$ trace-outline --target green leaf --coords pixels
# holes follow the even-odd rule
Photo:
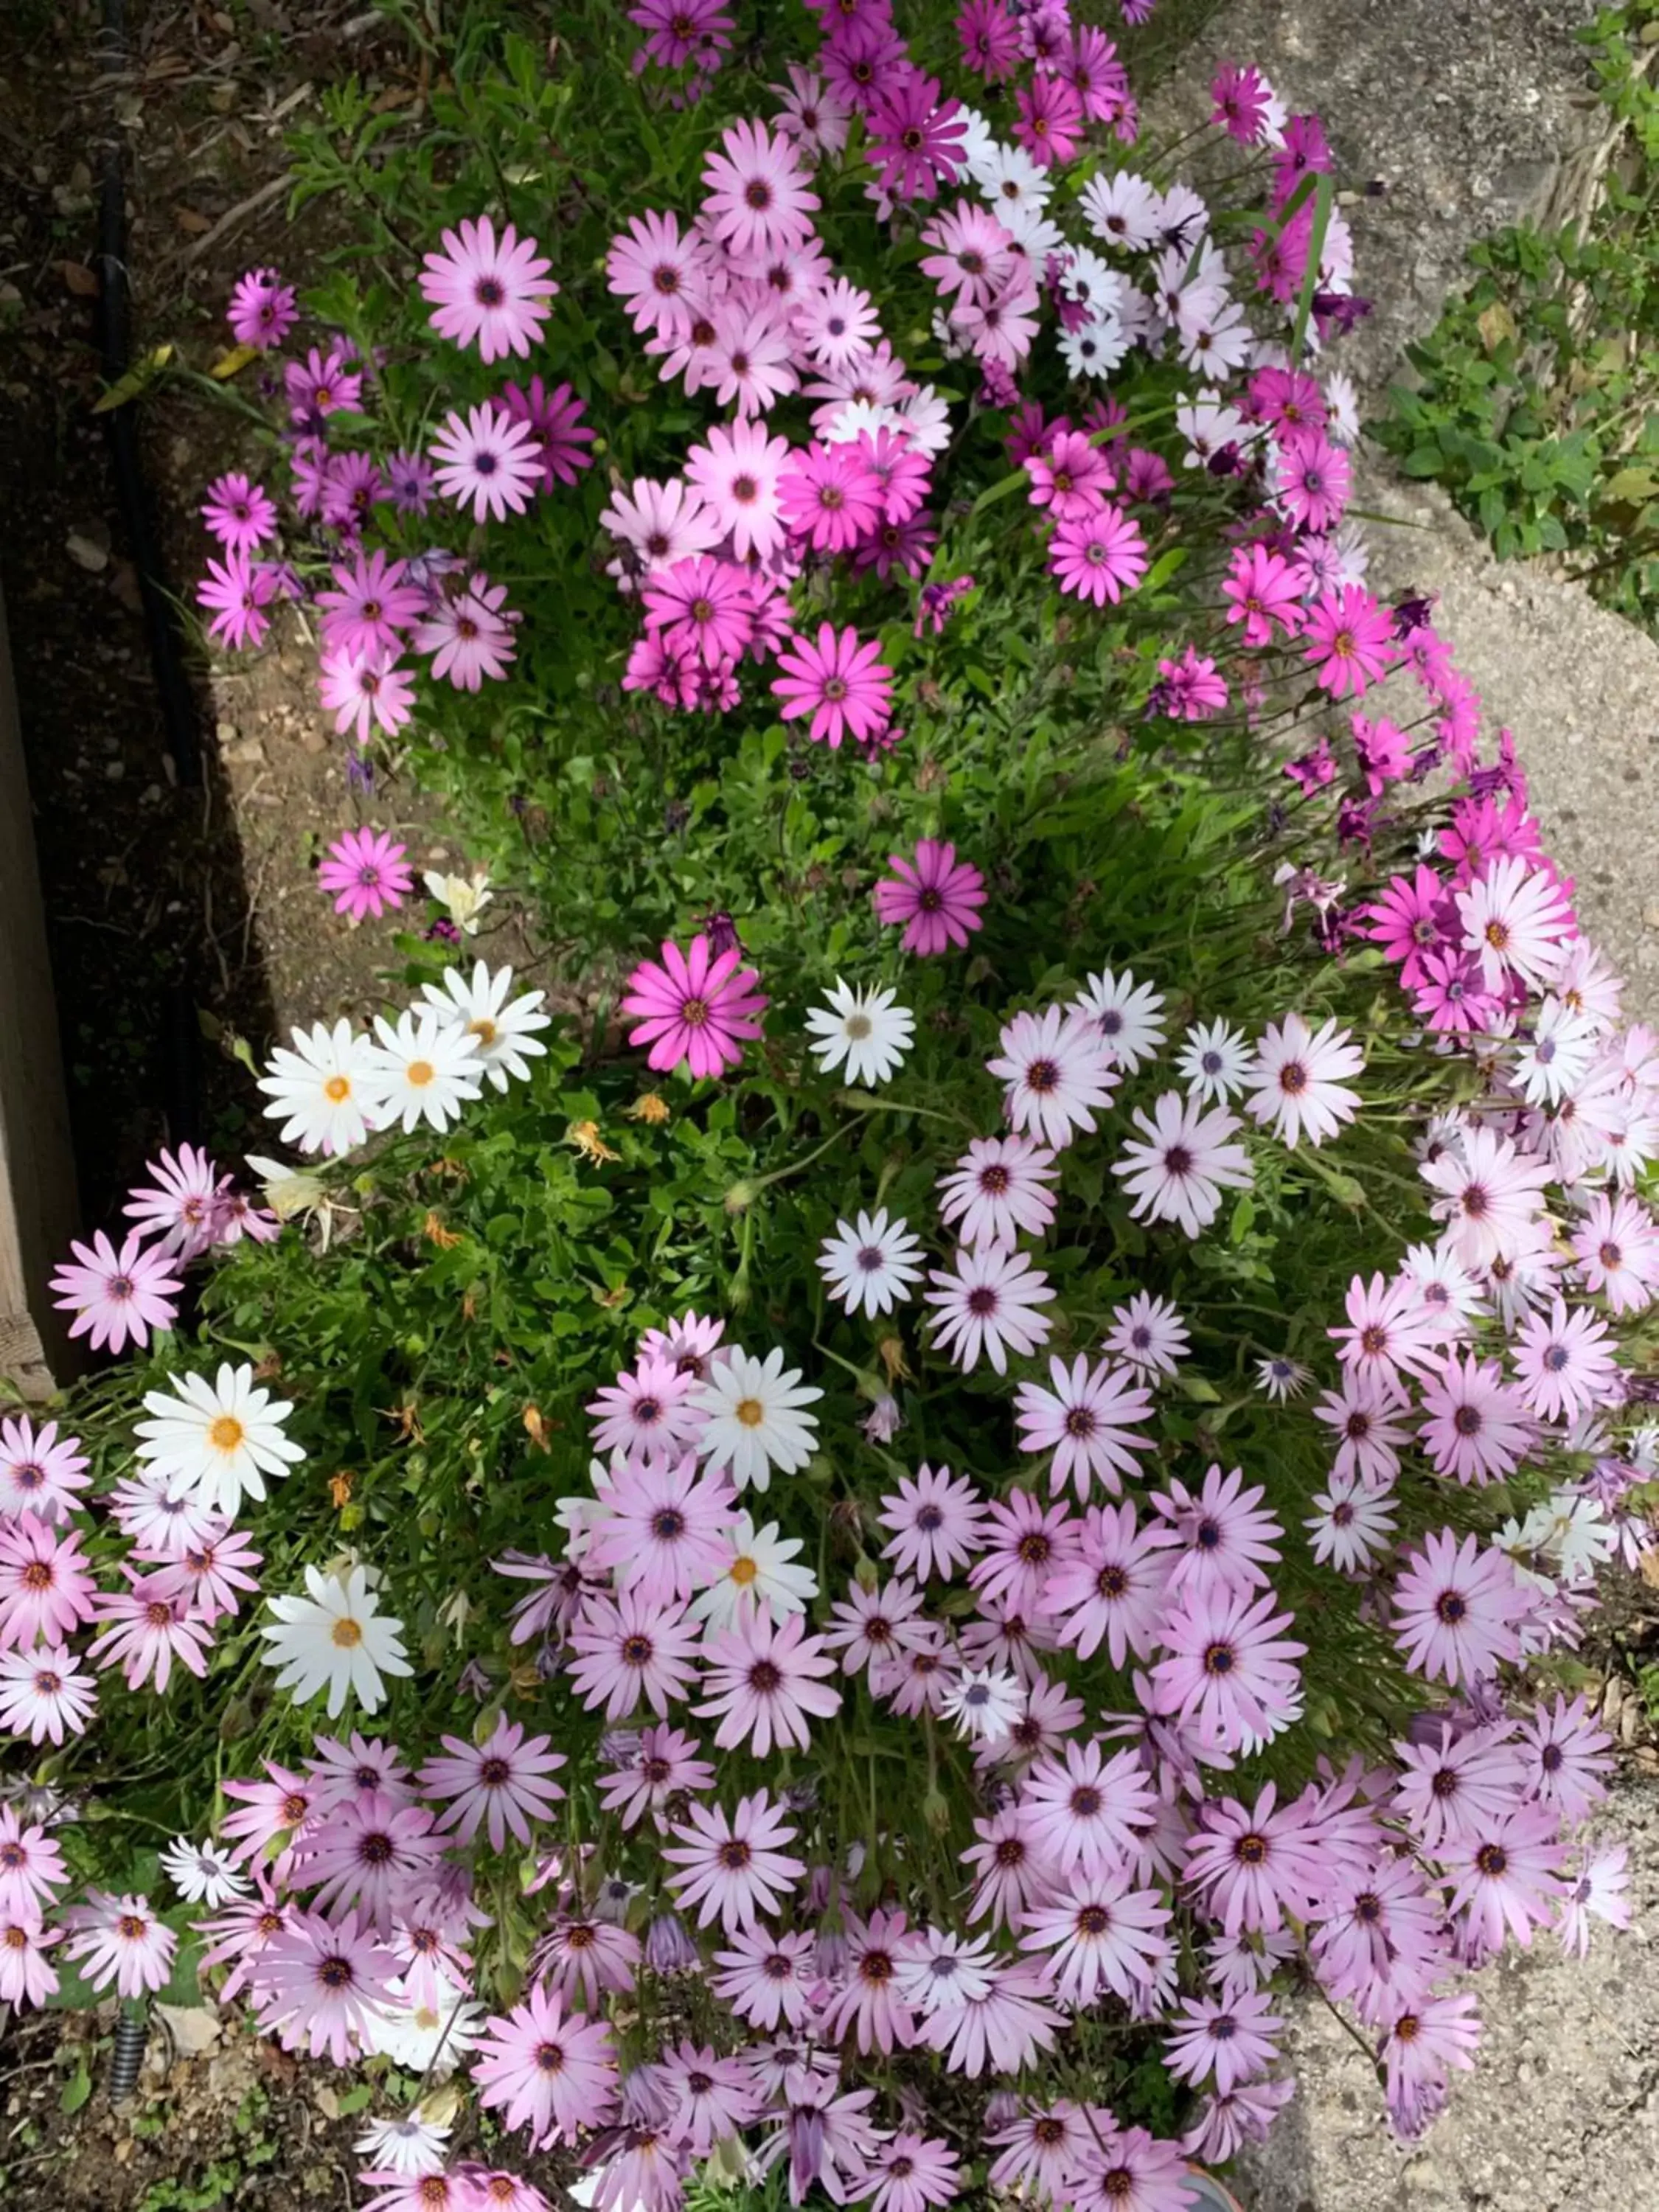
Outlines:
[[[64,2085],[59,2095],[59,2109],[64,2115],[71,2115],[83,2107],[89,2100],[92,2090],[92,2078],[84,2056],[78,2056],[75,2072]]]

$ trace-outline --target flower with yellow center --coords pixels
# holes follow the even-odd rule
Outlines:
[[[819,1593],[816,1578],[807,1568],[793,1563],[804,1547],[800,1540],[782,1538],[775,1522],[757,1530],[749,1513],[738,1513],[724,1539],[730,1547],[730,1561],[720,1578],[693,1598],[691,1612],[708,1623],[710,1633],[732,1627],[765,1611],[779,1624],[793,1614],[800,1614]]]
[[[353,1564],[328,1576],[314,1566],[306,1569],[306,1595],[270,1597],[268,1605],[275,1623],[261,1626],[265,1663],[278,1669],[278,1685],[302,1703],[326,1689],[328,1717],[336,1718],[349,1697],[371,1713],[383,1702],[385,1675],[407,1676],[412,1672],[402,1638],[402,1623],[380,1612],[365,1567]]]
[[[137,1424],[137,1456],[174,1498],[191,1497],[216,1516],[234,1519],[245,1495],[263,1501],[267,1477],[284,1477],[306,1455],[287,1435],[283,1424],[293,1408],[256,1384],[252,1365],[222,1364],[211,1382],[204,1374],[184,1372],[171,1377],[173,1394],[149,1392],[143,1401],[151,1418]]]
[[[781,1348],[775,1348],[763,1361],[735,1347],[714,1369],[691,1400],[692,1406],[706,1418],[699,1444],[709,1469],[729,1468],[736,1488],[767,1489],[774,1467],[788,1474],[805,1466],[817,1445],[817,1418],[801,1410],[823,1395],[819,1389],[801,1384],[800,1370],[785,1370]]]

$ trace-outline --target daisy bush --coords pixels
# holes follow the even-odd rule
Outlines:
[[[53,1418],[0,1426],[0,1713],[30,1771],[0,1815],[0,1996],[33,2003],[204,1984],[291,2050],[370,2072],[364,2200],[380,2207],[679,2203],[703,2186],[912,2211],[976,2193],[1175,2212],[1290,2100],[1284,1997],[1313,1985],[1375,2055],[1380,2103],[1415,2137],[1478,2055],[1485,1977],[1510,1943],[1587,1948],[1592,1920],[1626,1921],[1622,1849],[1595,1825],[1613,1762],[1577,1658],[1602,1583],[1649,1548],[1659,1049],[1579,929],[1508,732],[1492,732],[1427,601],[1378,602],[1348,504],[1353,401],[1331,349],[1363,308],[1323,134],[1245,64],[1218,72],[1210,126],[1174,161],[1146,134],[1114,22],[1059,4],[767,10],[646,4],[570,10],[551,52],[471,26],[418,133],[337,88],[298,175],[356,209],[362,246],[307,301],[261,267],[230,309],[276,407],[269,440],[210,495],[212,628],[235,651],[303,618],[343,736],[342,813],[394,811],[403,779],[442,794],[476,866],[422,887],[388,822],[346,821],[319,879],[343,927],[385,928],[385,1005],[271,1042],[258,1076],[272,1150],[232,1163],[180,1146],[53,1278],[75,1328],[114,1358]],[[509,909],[540,951],[515,975],[490,942]]]

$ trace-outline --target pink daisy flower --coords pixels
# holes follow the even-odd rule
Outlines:
[[[323,710],[333,714],[337,735],[350,730],[358,745],[368,745],[373,725],[393,737],[410,721],[415,698],[415,679],[410,673],[396,666],[396,653],[379,646],[357,654],[341,649],[322,652],[319,660],[319,696]]]
[[[1171,1972],[1175,1951],[1167,1934],[1171,1912],[1158,1891],[1131,1888],[1127,1866],[1091,1880],[1074,1874],[1060,1894],[1021,1915],[1019,1942],[1024,1951],[1048,1951],[1055,1978],[1054,1994],[1060,2003],[1080,2011],[1094,2005],[1106,1990],[1133,2008],[1143,2009]]]
[[[1031,480],[1030,503],[1039,509],[1046,509],[1054,523],[1085,520],[1101,508],[1115,482],[1113,468],[1105,453],[1084,432],[1058,430],[1044,447],[1027,458],[1024,465]]]
[[[845,1984],[831,1997],[824,2013],[824,2033],[837,2041],[852,2033],[860,2053],[879,2049],[884,2055],[911,2045],[916,2034],[913,2013],[901,1994],[900,1968],[915,1940],[906,1938],[906,1914],[878,1909],[865,1921],[851,1917],[847,1928]]]
[[[684,471],[722,533],[730,532],[737,559],[745,561],[752,554],[765,561],[785,543],[786,531],[780,500],[780,482],[793,451],[785,439],[771,436],[763,424],[741,422],[712,428],[704,443],[690,448]]]
[[[101,1991],[112,1983],[122,1999],[137,2000],[167,1986],[178,1943],[178,1936],[155,1916],[147,1897],[131,1894],[113,1895],[96,1887],[88,1888],[85,1904],[71,1907],[64,1916],[64,1925],[70,1932],[63,1956],[85,1962],[81,1972],[92,1987]]]
[[[1070,1143],[1076,1130],[1095,1131],[1093,1109],[1108,1105],[1119,1080],[1095,1023],[1079,1010],[1052,1005],[1040,1012],[1021,1012],[1004,1026],[1000,1035],[1000,1054],[987,1063],[988,1071],[1005,1085],[1005,1115],[1016,1131],[1033,1136],[1057,1152]]]
[[[779,494],[781,514],[790,530],[819,552],[832,553],[848,550],[875,530],[883,520],[884,503],[882,484],[858,442],[817,444],[796,453],[780,477]]]
[[[391,559],[379,548],[367,556],[359,551],[352,566],[337,562],[331,569],[332,586],[317,593],[323,640],[329,647],[357,655],[380,647],[394,654],[401,648],[403,633],[428,611],[428,591],[409,580],[409,564],[402,559]]]
[[[1227,1936],[1282,1930],[1287,1914],[1303,1921],[1315,1915],[1329,1884],[1328,1846],[1316,1821],[1316,1801],[1306,1796],[1284,1806],[1277,1805],[1277,1786],[1269,1783],[1249,1808],[1237,1798],[1206,1802],[1184,1852],[1184,1881],[1198,1892],[1206,1913]]]
[[[40,1823],[24,1826],[13,1804],[0,1805],[0,1913],[18,1919],[37,1916],[54,1905],[56,1891],[68,1883],[69,1876],[60,1848]]]
[[[434,311],[429,319],[436,331],[462,347],[476,343],[486,365],[509,354],[527,358],[532,344],[539,342],[548,317],[546,304],[560,289],[532,238],[520,239],[514,226],[507,222],[498,237],[488,215],[442,233],[442,252],[426,253],[419,282],[422,295]]]
[[[1091,600],[1097,606],[1118,602],[1126,590],[1133,590],[1145,574],[1148,563],[1146,543],[1136,524],[1121,508],[1109,503],[1076,519],[1061,521],[1055,529],[1049,547],[1049,566],[1063,592]]]
[[[618,1814],[624,1829],[633,1827],[649,1811],[660,1827],[665,1807],[683,1796],[708,1790],[715,1780],[714,1766],[696,1755],[699,1747],[695,1738],[665,1723],[647,1725],[636,1737],[623,1739],[629,1746],[616,1771],[600,1773],[599,1792],[605,1811]]]
[[[335,910],[356,921],[398,908],[413,887],[413,878],[404,863],[406,848],[380,830],[367,826],[345,833],[331,844],[318,873],[319,886],[325,893],[334,894]]]
[[[1446,1225],[1445,1236],[1457,1261],[1474,1273],[1485,1273],[1500,1259],[1513,1258],[1528,1243],[1543,1206],[1543,1193],[1555,1176],[1548,1162],[1518,1150],[1509,1138],[1486,1126],[1470,1125],[1459,1128],[1459,1143],[1422,1162],[1419,1173],[1440,1195],[1431,1202],[1431,1212]]]
[[[683,1606],[663,1607],[651,1603],[636,1590],[621,1591],[615,1601],[598,1592],[586,1592],[568,1638],[576,1657],[569,1678],[587,1707],[603,1706],[609,1720],[628,1719],[642,1698],[660,1718],[665,1717],[670,1700],[685,1698],[694,1680],[694,1662],[699,1640],[697,1625],[688,1620]]]
[[[1285,2023],[1272,2011],[1269,1997],[1242,1991],[1226,2000],[1200,1996],[1184,2000],[1173,2017],[1174,2032],[1166,2045],[1168,2070],[1177,2079],[1195,2086],[1212,2077],[1218,2093],[1225,2096],[1242,2081],[1264,2071],[1279,2056],[1276,2036]]]
[[[1279,501],[1292,520],[1305,531],[1321,534],[1334,529],[1340,521],[1351,489],[1351,465],[1347,454],[1319,428],[1311,427],[1291,432],[1284,441],[1278,457]]]
[[[477,1746],[449,1735],[441,1739],[448,1757],[430,1759],[421,1770],[420,1786],[430,1797],[452,1801],[439,1824],[455,1832],[455,1842],[465,1846],[485,1826],[492,1850],[504,1851],[508,1832],[526,1850],[531,1844],[530,1822],[551,1819],[555,1803],[566,1794],[550,1777],[567,1762],[543,1735],[526,1738],[523,1727],[501,1715],[484,1743]]]
[[[1607,1793],[1605,1778],[1614,1771],[1612,1739],[1590,1717],[1582,1694],[1569,1702],[1558,1692],[1553,1707],[1540,1704],[1522,1725],[1516,1749],[1524,1788],[1570,1824],[1584,1820]]]
[[[1558,1293],[1548,1313],[1531,1313],[1522,1320],[1511,1357],[1527,1407],[1541,1419],[1572,1422],[1600,1406],[1617,1402],[1622,1394],[1619,1370],[1607,1322],[1586,1307],[1570,1310]]]
[[[701,212],[714,234],[734,255],[755,255],[799,247],[811,236],[819,202],[799,165],[795,148],[786,136],[774,136],[764,124],[744,118],[729,126],[721,139],[721,151],[710,155],[702,173],[705,192]]]
[[[710,939],[699,933],[685,955],[671,940],[662,943],[662,963],[642,961],[632,972],[619,1012],[641,1019],[629,1035],[629,1045],[650,1045],[647,1066],[664,1072],[687,1062],[693,1079],[718,1076],[742,1059],[742,1042],[762,1035],[759,1017],[769,1001],[757,988],[757,971],[741,965],[742,949],[735,945],[712,959]]]
[[[721,1808],[689,1807],[685,1821],[671,1829],[677,1843],[663,1848],[662,1856],[680,1869],[669,1877],[669,1885],[683,1909],[698,1906],[697,1925],[707,1926],[718,1916],[727,1936],[753,1928],[759,1915],[776,1916],[791,1888],[806,1871],[804,1863],[783,1850],[797,1833],[763,1790],[740,1800],[730,1815]]]
[[[211,1626],[185,1601],[163,1588],[161,1576],[143,1576],[124,1565],[131,1588],[97,1596],[95,1617],[104,1626],[88,1647],[88,1656],[106,1668],[119,1664],[129,1688],[136,1689],[152,1680],[156,1695],[166,1693],[175,1658],[199,1678],[206,1677],[209,1651],[214,1640]]]
[[[1103,1348],[1139,1372],[1160,1376],[1173,1376],[1191,1347],[1188,1329],[1178,1310],[1167,1300],[1141,1292],[1113,1310],[1113,1328],[1103,1339]]]
[[[1395,1639],[1412,1671],[1455,1685],[1471,1684],[1492,1673],[1499,1662],[1519,1656],[1518,1624],[1526,1611],[1515,1569],[1506,1555],[1495,1548],[1483,1548],[1472,1534],[1459,1540],[1454,1529],[1448,1528],[1426,1535],[1398,1577],[1394,1594]]]
[[[1172,1530],[1157,1520],[1140,1527],[1132,1504],[1117,1506],[1090,1509],[1075,1536],[1075,1554],[1047,1577],[1042,1587],[1043,1605],[1055,1618],[1060,1640],[1086,1660],[1104,1643],[1114,1667],[1122,1668],[1129,1653],[1147,1659],[1156,1646],[1169,1596],[1170,1568],[1168,1554],[1176,1540]]]
[[[1099,1740],[1067,1742],[1061,1755],[1043,1758],[1032,1767],[1021,1788],[1018,1803],[1025,1833],[1043,1858],[1062,1875],[1078,1869],[1086,1880],[1115,1874],[1133,1863],[1157,1814],[1153,1790],[1133,1748],[1109,1754]]]
[[[606,1516],[591,1532],[582,1562],[589,1573],[611,1570],[619,1588],[629,1589],[653,1605],[666,1606],[686,1599],[720,1579],[732,1563],[728,1536],[733,1512],[732,1484],[725,1474],[702,1477],[694,1455],[672,1461],[653,1453],[620,1469],[605,1499]],[[664,1363],[652,1363],[660,1376]]]
[[[1265,1563],[1276,1564],[1280,1559],[1278,1545],[1285,1532],[1272,1513],[1261,1509],[1265,1491],[1259,1486],[1246,1490],[1241,1468],[1224,1473],[1218,1463],[1207,1469],[1201,1490],[1193,1494],[1179,1479],[1171,1478],[1166,1492],[1154,1493],[1151,1502],[1183,1547],[1170,1566],[1170,1587],[1203,1596],[1227,1590],[1241,1593],[1270,1586]]]
[[[955,845],[925,839],[919,841],[911,861],[896,854],[889,855],[893,875],[877,884],[873,895],[878,920],[884,925],[904,924],[902,950],[926,957],[944,952],[950,945],[965,946],[969,933],[982,927],[978,910],[986,902],[983,876],[970,862],[957,860]]]
[[[414,651],[433,653],[432,673],[434,678],[447,678],[455,688],[478,691],[485,675],[495,680],[505,677],[507,665],[516,658],[509,628],[520,617],[506,611],[507,586],[490,585],[486,576],[475,572],[465,588],[438,599],[410,640]]]
[[[1512,975],[1536,991],[1547,988],[1561,970],[1577,930],[1570,897],[1554,876],[1522,854],[1510,854],[1492,859],[1474,881],[1455,894],[1466,948],[1480,959],[1488,989],[1498,994]]]
[[[176,1295],[184,1285],[172,1272],[169,1256],[157,1248],[145,1248],[138,1233],[128,1235],[118,1253],[101,1229],[89,1244],[71,1241],[72,1262],[63,1263],[51,1279],[56,1307],[76,1315],[69,1332],[71,1337],[88,1335],[93,1348],[120,1353],[129,1340],[147,1346],[151,1328],[170,1329],[176,1314]]]
[[[1424,1380],[1422,1407],[1428,1418],[1417,1431],[1438,1474],[1456,1478],[1464,1486],[1505,1479],[1521,1462],[1534,1442],[1534,1426],[1521,1395],[1505,1384],[1498,1362],[1455,1353],[1448,1357],[1437,1376]]]
[[[940,184],[956,181],[966,167],[968,125],[960,102],[953,99],[941,100],[941,83],[913,68],[888,77],[872,104],[867,124],[867,153],[883,192],[895,200],[936,199]]]
[[[1439,1856],[1449,1838],[1466,1838],[1511,1808],[1526,1790],[1526,1769],[1507,1722],[1498,1726],[1471,1728],[1459,1735],[1449,1722],[1419,1724],[1419,1741],[1397,1742],[1393,1748],[1400,1769],[1390,1803],[1428,1852]]]
[[[879,660],[879,641],[860,642],[856,628],[836,629],[827,622],[820,626],[815,643],[798,636],[792,649],[779,655],[780,676],[770,684],[785,720],[809,714],[808,737],[837,750],[846,735],[862,744],[878,743],[891,721],[893,672]]]
[[[62,1929],[46,1929],[35,1916],[23,1915],[12,1921],[0,1914],[0,2001],[20,2008],[44,2006],[61,1984],[46,1954],[49,1948],[64,1939]]]
[[[484,2024],[473,2069],[483,2106],[500,2112],[506,2129],[527,2129],[533,2148],[577,2141],[590,2129],[603,2128],[615,2115],[618,2087],[615,2051],[609,2025],[568,2013],[560,1994],[533,1986],[524,2002],[505,2015],[493,2015]]]
[[[952,1270],[929,1270],[929,1279],[939,1287],[926,1293],[926,1304],[936,1310],[926,1324],[957,1366],[971,1372],[983,1352],[998,1375],[1006,1374],[1008,1349],[1027,1356],[1048,1338],[1053,1322],[1037,1310],[1057,1296],[1045,1275],[1032,1267],[1029,1255],[989,1246],[975,1252],[958,1252]]]
[[[1314,1411],[1316,1418],[1327,1424],[1340,1439],[1332,1469],[1335,1481],[1345,1485],[1353,1480],[1378,1489],[1392,1484],[1400,1471],[1400,1448],[1408,1441],[1408,1431],[1397,1417],[1403,1410],[1396,1395],[1365,1380],[1352,1369],[1344,1375],[1340,1393],[1326,1393]]]
[[[1478,1823],[1469,1833],[1446,1839],[1437,1853],[1452,1887],[1447,1910],[1462,1917],[1466,1933],[1488,1952],[1500,1949],[1509,1931],[1522,1947],[1528,1946],[1533,1927],[1547,1924],[1566,1886],[1562,1877],[1565,1855],[1559,1816],[1552,1808],[1520,1805]]]
[[[233,471],[210,483],[200,511],[210,532],[234,554],[248,555],[276,532],[277,508],[269,495],[244,474]]]
[[[1449,2067],[1472,2069],[1480,2031],[1474,1996],[1466,1991],[1439,1996],[1411,1996],[1386,2021],[1387,2034],[1383,2047],[1388,2103],[1396,2130],[1408,2138],[1416,2137],[1444,2106]]]
[[[1584,1215],[1571,1234],[1571,1243],[1585,1290],[1605,1297],[1611,1312],[1618,1314],[1643,1310],[1650,1303],[1655,1285],[1659,1283],[1659,1231],[1649,1209],[1626,1192],[1601,1193],[1592,1195]]]
[[[1186,1595],[1164,1623],[1162,1641],[1170,1655],[1152,1668],[1152,1711],[1194,1724],[1205,1749],[1252,1755],[1301,1717],[1302,1699],[1298,1661],[1308,1647],[1279,1633],[1294,1624],[1289,1613],[1274,1614],[1277,1596],[1271,1590],[1258,1597],[1234,1591]]]
[[[958,2197],[963,2176],[958,2157],[941,2138],[928,2138],[902,2128],[877,2150],[851,2185],[851,2195],[869,2205],[869,2212],[927,2212],[927,2208],[948,2205]]]
[[[733,1948],[715,1953],[714,1964],[723,1971],[710,1976],[710,1987],[738,2017],[756,2027],[772,2032],[781,2025],[798,2028],[808,2018],[809,1994],[819,1981],[815,1960],[817,1939],[810,1931],[776,1935],[758,1926],[738,1930],[732,1939]]]
[[[1436,1364],[1436,1346],[1445,1332],[1438,1315],[1424,1304],[1421,1289],[1414,1278],[1404,1273],[1388,1280],[1378,1272],[1367,1283],[1361,1275],[1353,1276],[1344,1303],[1349,1325],[1326,1332],[1337,1343],[1339,1361],[1352,1370],[1352,1378],[1388,1397],[1401,1396],[1401,1372],[1419,1375]]]
[[[227,317],[237,343],[267,351],[281,344],[299,318],[295,289],[283,283],[276,270],[260,267],[243,274],[233,289]]]
[[[537,489],[541,469],[536,439],[527,423],[517,422],[497,403],[489,401],[465,412],[453,409],[428,449],[434,462],[437,489],[463,508],[470,506],[476,524],[522,512],[529,506]]]
[[[951,1173],[939,1179],[940,1217],[947,1224],[960,1220],[959,1236],[964,1249],[977,1249],[988,1245],[1013,1246],[1021,1233],[1042,1237],[1054,1218],[1054,1200],[1045,1187],[1057,1179],[1053,1152],[1023,1135],[974,1139]]]
[[[229,1176],[222,1176],[205,1152],[185,1143],[176,1155],[165,1150],[147,1168],[154,1184],[135,1188],[124,1211],[143,1235],[158,1237],[157,1249],[189,1261],[222,1239],[230,1218]],[[4,1473],[3,1458],[0,1456],[0,1476]]]
[[[1121,1478],[1139,1473],[1135,1455],[1153,1449],[1155,1439],[1137,1432],[1138,1426],[1151,1419],[1154,1408],[1151,1395],[1129,1372],[1103,1361],[1093,1366],[1080,1354],[1069,1370],[1057,1357],[1049,1361],[1052,1391],[1030,1381],[1020,1383],[1016,1395],[1015,1411],[1020,1448],[1030,1452],[1054,1451],[1049,1475],[1052,1491],[1059,1493],[1071,1480],[1080,1500],[1086,1500],[1096,1480],[1114,1496],[1121,1494]]]
[[[635,1370],[620,1374],[616,1383],[603,1389],[583,1409],[596,1421],[592,1441],[594,1451],[672,1453],[683,1448],[699,1425],[688,1401],[699,1377],[662,1355],[642,1352]]]
[[[883,1498],[880,1525],[895,1532],[880,1556],[895,1563],[901,1574],[927,1580],[935,1574],[947,1581],[983,1547],[985,1506],[973,1482],[952,1476],[948,1467],[932,1468],[923,1462],[914,1477],[900,1476],[896,1492]]]
[[[669,569],[719,545],[726,527],[700,495],[676,478],[663,485],[644,477],[635,479],[629,491],[616,490],[599,519],[604,526],[629,546],[645,570]],[[731,434],[735,440],[740,427],[744,436],[765,437],[764,428],[733,425]]]
[[[1138,1107],[1130,1116],[1142,1139],[1129,1141],[1113,1167],[1132,1199],[1131,1212],[1136,1219],[1174,1220],[1194,1240],[1216,1219],[1224,1188],[1249,1188],[1255,1178],[1248,1152],[1229,1140],[1242,1131],[1239,1121],[1224,1107],[1207,1108],[1193,1095],[1170,1091],[1158,1096],[1152,1118]]]
[[[826,1718],[840,1709],[841,1692],[821,1679],[836,1671],[823,1638],[805,1636],[803,1616],[793,1613],[780,1626],[765,1612],[742,1616],[737,1626],[711,1640],[705,1649],[707,1701],[691,1709],[701,1717],[721,1717],[714,1740],[720,1749],[732,1750],[745,1743],[757,1758],[768,1758],[775,1743],[794,1749],[805,1750],[810,1736],[809,1714]]]
[[[793,362],[794,349],[787,317],[769,296],[758,306],[727,303],[714,310],[713,333],[701,359],[697,386],[711,391],[717,405],[736,404],[740,420],[767,413],[780,398],[798,389],[799,380]]]
[[[1291,1013],[1268,1027],[1255,1050],[1245,1109],[1261,1125],[1271,1123],[1276,1138],[1293,1150],[1303,1136],[1317,1147],[1354,1118],[1362,1102],[1358,1093],[1346,1087],[1340,1079],[1363,1072],[1363,1052],[1350,1042],[1351,1032],[1328,1019],[1316,1034],[1299,1014]]]
[[[78,1449],[80,1438],[60,1433],[56,1420],[46,1421],[37,1430],[27,1415],[0,1419],[0,1522],[31,1515],[49,1523],[62,1523],[81,1503],[79,1494],[89,1486],[88,1459]]]

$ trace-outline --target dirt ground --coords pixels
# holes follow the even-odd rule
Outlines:
[[[223,307],[234,279],[249,265],[273,261],[303,288],[326,258],[334,213],[325,204],[287,221],[283,139],[327,81],[355,71],[386,104],[416,109],[420,92],[402,46],[357,0],[126,0],[124,48],[105,33],[106,0],[3,0],[0,30],[0,574],[9,611],[86,1218],[99,1223],[160,1142],[191,1139],[235,1151],[253,1139],[258,1103],[229,1048],[239,1036],[259,1055],[291,1024],[378,1006],[392,955],[392,917],[354,929],[316,889],[313,872],[329,841],[362,818],[401,834],[420,867],[459,868],[465,858],[408,781],[382,769],[371,800],[348,787],[346,748],[314,699],[314,657],[292,613],[282,616],[263,652],[214,671],[193,641],[186,647],[194,747],[176,744],[161,712],[132,547],[121,517],[100,397],[100,197],[106,145],[117,143],[123,161],[133,358],[161,343],[203,368],[229,347]],[[169,384],[137,403],[136,421],[166,584],[187,611],[210,544],[196,509],[206,482],[253,455],[241,421]]]

